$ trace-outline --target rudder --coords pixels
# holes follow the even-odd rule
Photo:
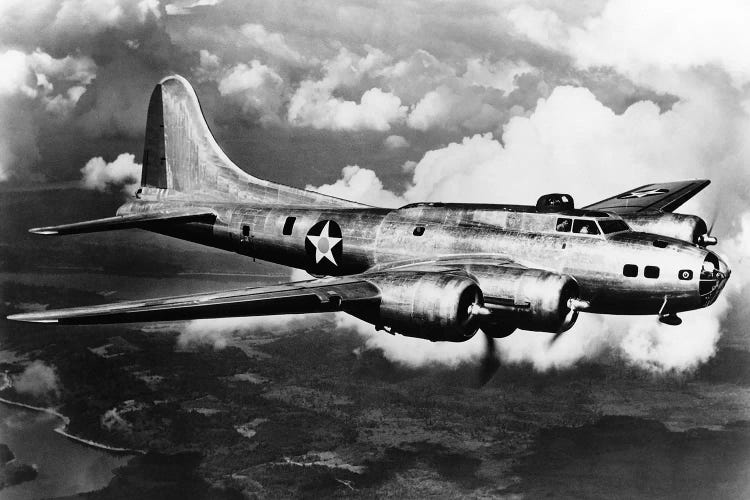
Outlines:
[[[194,90],[187,80],[180,76],[174,75],[162,79],[156,86],[150,98],[147,120],[141,186],[161,189],[168,193],[188,193],[192,199],[219,201],[236,201],[267,204],[311,204],[327,206],[364,206],[358,203],[340,199],[259,179],[245,172],[232,162],[216,142],[206,122]]]

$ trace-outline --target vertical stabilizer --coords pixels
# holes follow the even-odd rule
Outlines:
[[[163,189],[168,193],[189,195],[191,199],[213,201],[242,202],[264,204],[335,206],[364,206],[356,203],[259,179],[245,172],[232,162],[216,142],[206,122],[196,95],[192,87],[183,77],[175,75],[165,78],[155,87],[149,103],[143,161],[142,186]]]

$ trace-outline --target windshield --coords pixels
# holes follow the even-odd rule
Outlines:
[[[599,224],[604,234],[608,234],[616,232],[625,231],[630,230],[629,226],[623,221],[618,219],[610,219],[606,220],[599,220]]]
[[[573,223],[573,233],[586,234],[594,235],[599,234],[599,230],[594,220],[584,219],[576,219]]]

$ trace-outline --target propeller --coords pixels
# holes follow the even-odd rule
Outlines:
[[[711,221],[706,234],[699,236],[698,240],[698,244],[703,247],[714,245],[718,244],[718,239],[712,235],[715,224],[719,217],[720,210],[720,206],[717,205],[712,216]]]
[[[485,352],[480,362],[479,379],[479,387],[482,387],[488,383],[498,370],[501,364],[496,348],[495,339],[483,331],[486,344]]]
[[[571,328],[577,319],[579,312],[587,309],[591,306],[589,302],[578,298],[573,297],[567,300],[567,306],[569,310],[560,328],[549,341],[548,347],[552,347],[557,340],[567,331]]]
[[[481,329],[485,339],[485,352],[480,361],[479,378],[479,387],[484,386],[494,375],[500,367],[500,361],[496,349],[494,338]],[[480,303],[480,299],[469,305],[468,312],[470,317],[490,317],[491,311]]]

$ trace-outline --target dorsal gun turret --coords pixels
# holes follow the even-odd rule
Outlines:
[[[556,193],[541,195],[536,204],[536,208],[538,212],[560,212],[574,209],[574,202],[572,196],[568,194]]]

